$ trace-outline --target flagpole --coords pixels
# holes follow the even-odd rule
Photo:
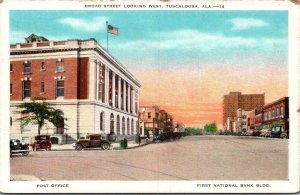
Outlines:
[[[108,21],[106,21],[106,25],[107,37],[107,52],[108,50]]]

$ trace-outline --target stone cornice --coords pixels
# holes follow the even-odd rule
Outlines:
[[[125,67],[106,51],[102,48],[100,44],[98,44],[96,40],[92,39],[92,40],[85,41],[87,40],[81,40],[83,41],[76,40],[76,43],[78,43],[78,45],[74,45],[66,47],[65,45],[62,47],[57,47],[57,48],[49,46],[43,47],[37,47],[33,45],[31,46],[33,47],[23,48],[11,48],[10,54],[11,56],[18,55],[34,54],[45,53],[68,52],[66,51],[79,51],[77,52],[91,50],[95,51],[117,69],[131,80],[136,86],[140,88],[142,86],[141,85],[138,81]],[[81,44],[89,41],[93,42],[97,44],[87,45],[89,46]]]

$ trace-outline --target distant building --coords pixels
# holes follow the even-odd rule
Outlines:
[[[174,132],[183,132],[184,130],[184,124],[183,123],[178,121],[174,121]]]
[[[140,128],[139,132],[141,135],[145,135],[147,130],[148,132],[149,130],[153,131],[153,129],[157,129],[158,127],[157,119],[158,119],[160,108],[159,106],[154,105],[152,106],[142,106],[139,108],[140,116],[139,120],[140,124]]]
[[[237,114],[236,127],[235,131],[238,132],[246,132],[247,130],[248,123],[247,118],[250,112],[251,111],[246,111],[240,108],[240,109],[237,110]]]
[[[288,132],[289,130],[289,99],[288,97],[284,97],[282,98],[277,100],[273,102],[267,104],[263,107],[262,114],[262,129],[269,129],[273,131],[277,131]]]
[[[265,94],[243,94],[240,92],[231,92],[227,95],[224,95],[223,100],[223,129],[226,130],[232,130],[232,128],[230,128],[230,124],[227,123],[228,119],[229,116],[230,120],[235,120],[236,117],[237,119],[237,109],[241,109],[245,111],[250,111],[256,108],[262,108],[265,102]]]
[[[29,124],[25,125],[15,119],[21,118],[21,114],[16,114],[17,106],[21,103],[29,101],[34,97],[41,97],[47,99],[48,103],[61,110],[61,115],[66,119],[64,124],[58,127],[48,123],[42,128],[41,133],[51,135],[55,143],[60,143],[66,138],[73,141],[88,134],[97,133],[106,134],[113,132],[120,136],[134,135],[138,130],[138,115],[140,83],[125,67],[112,56],[94,39],[82,40],[76,39],[72,40],[54,41],[49,41],[46,38],[32,34],[25,39],[26,43],[10,45],[10,93],[11,137],[18,138],[29,143],[30,138],[37,134],[37,126]]]
[[[262,119],[261,115],[262,109],[253,109],[255,110],[251,110],[248,114],[247,119],[247,130],[253,131],[255,130],[259,130],[261,129]]]

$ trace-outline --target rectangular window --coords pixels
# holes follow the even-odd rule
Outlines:
[[[42,71],[45,70],[45,63],[43,62],[41,62],[40,70]]]
[[[284,109],[283,105],[280,109],[280,113],[281,111],[280,115],[283,116],[284,114]]]
[[[55,83],[57,84],[56,89],[56,96],[59,97],[63,97],[64,95],[64,81],[63,80],[59,80]]]
[[[10,83],[10,95],[12,95],[12,83]]]
[[[64,72],[64,65],[63,61],[59,59],[56,63],[56,72]]]
[[[23,73],[31,73],[31,65],[28,61],[25,61],[24,65],[23,63]]]
[[[44,82],[41,82],[41,86],[40,93],[44,93],[45,91],[45,87]]]
[[[12,64],[10,64],[10,72],[12,72],[13,71]]]
[[[23,98],[30,98],[31,96],[31,81],[24,81],[23,84]]]
[[[151,112],[148,112],[148,119],[152,118],[151,117]]]

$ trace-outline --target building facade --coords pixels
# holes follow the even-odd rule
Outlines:
[[[248,129],[248,121],[247,119],[250,112],[251,111],[246,111],[242,109],[238,109],[237,111],[237,115],[236,128],[234,131],[239,132],[246,132]]]
[[[264,106],[262,112],[262,129],[266,129],[274,131],[288,132],[289,130],[289,99],[288,97],[284,97],[280,99],[279,99]]]
[[[140,84],[136,78],[119,62],[97,43],[96,39],[82,40],[49,41],[45,38],[33,34],[26,39],[26,43],[22,44],[15,44],[10,46],[11,62],[10,66],[11,122],[11,137],[18,138],[24,141],[28,141],[31,137],[37,134],[37,126],[29,124],[25,126],[20,122],[15,120],[21,117],[16,111],[19,104],[25,101],[29,101],[34,97],[43,97],[48,102],[56,108],[61,110],[61,114],[65,119],[65,124],[61,127],[55,127],[51,124],[46,123],[41,132],[43,134],[49,134],[60,142],[64,139],[75,140],[88,134],[93,133],[107,134],[114,131],[119,136],[136,134],[138,130],[138,115]]]
[[[235,120],[233,119],[237,117],[237,110],[240,109],[247,111],[250,111],[256,108],[261,108],[264,106],[265,100],[265,94],[243,94],[240,92],[231,92],[227,95],[223,95],[223,129],[226,131],[231,131],[230,126],[231,125],[227,124],[228,119],[230,119]]]
[[[140,133],[141,135],[145,135],[147,130],[148,131],[151,130],[154,134],[154,130],[157,129],[158,129],[158,125],[157,121],[159,116],[160,107],[155,105],[151,106],[141,106],[140,109],[140,121],[139,119],[140,125]]]
[[[261,116],[262,109],[253,109],[255,110],[251,110],[248,115],[247,119],[248,123],[248,129],[246,129],[252,131],[257,130],[261,130],[262,120],[262,116],[261,118],[262,114]]]

